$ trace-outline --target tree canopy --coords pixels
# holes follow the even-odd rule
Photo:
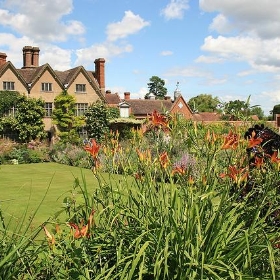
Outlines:
[[[69,141],[73,143],[79,142],[78,128],[83,126],[84,122],[84,116],[76,116],[76,101],[74,96],[70,95],[67,91],[64,91],[54,98],[54,109],[52,115],[53,122],[56,124],[59,131],[59,136],[62,141]]]
[[[44,137],[45,135],[43,118],[45,114],[45,104],[42,99],[28,98],[26,96],[18,94],[17,92],[0,92],[0,102],[2,106],[0,110],[1,114],[0,127],[0,133],[6,135],[17,135],[18,139],[23,142],[28,142],[28,141]],[[4,104],[7,107],[3,107]],[[12,113],[12,111],[8,111],[14,109]]]
[[[148,99],[150,94],[153,94],[156,98],[157,99],[164,99],[164,98],[167,94],[167,89],[165,86],[165,81],[157,76],[152,76],[147,84],[149,91],[145,96],[145,99]]]
[[[218,97],[214,97],[210,94],[201,94],[197,96],[189,99],[188,103],[193,112],[213,112],[219,109],[218,106],[221,102],[219,101]]]

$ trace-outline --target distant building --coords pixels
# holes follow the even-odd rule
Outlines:
[[[120,113],[121,117],[130,117],[132,116],[136,119],[143,119],[147,118],[147,116],[152,114],[154,110],[162,114],[167,112],[171,114],[177,114],[181,115],[184,119],[192,119],[193,112],[183,97],[178,89],[175,90],[173,101],[170,96],[166,96],[163,100],[159,99],[156,99],[154,95],[149,95],[149,99],[132,99],[130,92],[124,92],[124,99],[119,98],[118,94],[113,94],[109,93],[105,95],[105,99],[110,106],[117,106],[117,101],[120,109]],[[114,101],[115,103],[112,102],[113,98],[115,98]]]
[[[39,65],[39,54],[40,50],[38,47],[26,46],[23,49],[23,68],[17,69],[11,62],[6,60],[7,56],[6,53],[0,53],[0,91],[16,91],[27,96],[34,98],[42,98],[45,102],[45,116],[44,121],[46,130],[49,131],[52,126],[51,117],[54,106],[54,100],[56,96],[65,90],[70,94],[75,96],[76,102],[76,115],[83,115],[90,104],[94,103],[98,100],[106,101],[104,97],[105,93],[105,59],[99,58],[94,61],[95,65],[94,71],[90,70],[86,70],[83,66],[78,66],[74,68],[63,71],[58,71],[54,69],[47,63],[43,65]]]

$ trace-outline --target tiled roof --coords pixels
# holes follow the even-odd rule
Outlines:
[[[121,100],[118,94],[116,93],[114,94],[110,93],[106,93],[105,95],[105,99],[109,105],[118,105],[121,101]]]
[[[150,114],[155,110],[159,112],[159,113],[163,113],[167,110],[169,112],[172,106],[172,101],[170,100],[158,100],[138,99],[131,99],[126,101],[129,105],[130,103],[132,114],[135,115],[140,115],[147,116],[145,115]]]
[[[221,120],[221,115],[215,112],[199,112],[201,113],[197,113],[193,114],[193,120],[198,121],[217,121]]]
[[[43,65],[35,68],[33,68],[17,69],[18,73],[19,72],[26,82],[27,83],[31,83],[43,69],[44,68],[47,66]]]

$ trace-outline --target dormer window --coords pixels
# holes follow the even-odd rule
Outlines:
[[[14,82],[12,82],[4,81],[3,84],[3,90],[12,91],[16,90],[15,89]]]
[[[42,83],[41,86],[41,91],[48,92],[52,91],[52,83]]]
[[[86,85],[84,84],[76,84],[76,93],[85,93],[86,91]]]

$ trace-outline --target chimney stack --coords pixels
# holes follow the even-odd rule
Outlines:
[[[39,65],[39,55],[40,49],[37,47],[33,47],[33,60],[32,58],[33,65],[34,67],[38,67]]]
[[[95,77],[97,80],[99,84],[99,86],[103,94],[105,93],[105,59],[103,58],[99,58],[94,61],[95,65]]]
[[[124,99],[126,100],[130,100],[130,92],[124,92]]]
[[[38,47],[26,46],[23,49],[23,69],[25,68],[29,68],[38,67],[39,65],[39,51],[40,51]]]
[[[0,53],[0,66],[4,65],[6,62],[6,57],[7,57],[6,53]]]

